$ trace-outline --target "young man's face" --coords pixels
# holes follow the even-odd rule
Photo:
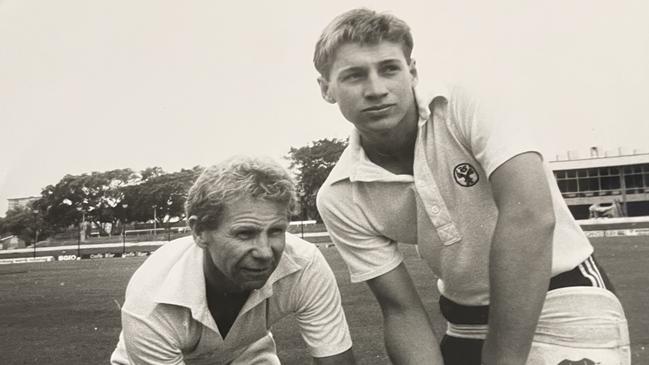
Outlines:
[[[221,222],[217,229],[204,231],[194,238],[199,246],[203,248],[212,265],[211,270],[206,271],[206,275],[212,275],[215,280],[225,280],[227,286],[233,286],[243,290],[259,289],[263,286],[279,262],[285,245],[285,235],[288,225],[287,208],[285,204],[247,197],[241,197],[227,204],[224,210]]]
[[[330,103],[337,103],[344,117],[355,125],[359,131],[368,133],[386,131],[398,126],[408,112],[414,110],[414,99],[413,88],[417,82],[417,73],[414,61],[408,64],[400,44],[387,41],[383,41],[374,45],[362,45],[355,43],[344,44],[337,49],[334,61],[331,68],[328,80],[323,78],[318,79],[321,89],[323,98]]]

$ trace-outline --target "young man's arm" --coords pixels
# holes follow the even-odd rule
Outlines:
[[[313,359],[313,363],[319,365],[337,365],[352,364],[356,364],[352,349],[350,349],[342,353],[326,357],[318,357],[320,358],[314,357]]]
[[[497,168],[490,177],[499,214],[493,238],[490,256],[490,297],[489,332],[482,351],[482,360],[484,365],[499,364],[524,364],[529,352],[534,333],[547,291],[551,274],[552,252],[552,240],[554,229],[554,214],[550,192],[541,158],[538,154],[529,152],[515,156]]]
[[[430,325],[430,321],[413,284],[405,265],[402,263],[391,271],[368,281],[369,286],[379,303],[383,313],[385,342],[387,351],[393,364],[444,364],[436,337]]]

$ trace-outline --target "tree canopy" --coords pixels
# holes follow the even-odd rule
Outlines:
[[[150,222],[155,216],[157,224],[185,218],[184,206],[188,190],[203,170],[199,165],[190,169],[182,169],[178,172],[168,173],[159,167],[150,167],[138,172],[128,168],[74,175],[66,175],[54,185],[49,185],[42,189],[41,197],[29,206],[14,209],[8,212],[5,218],[0,219],[0,234],[12,233],[19,236],[27,242],[32,242],[38,230],[39,237],[43,238],[51,233],[64,231],[83,222],[90,222],[108,234],[113,230],[126,222]],[[301,209],[300,219],[313,219],[322,221],[315,205],[317,193],[347,145],[347,140],[323,138],[300,148],[291,147],[287,157],[296,179]]]
[[[321,218],[316,207],[316,198],[318,191],[337,162],[344,149],[348,145],[348,141],[334,138],[330,139],[324,139],[316,140],[305,146],[297,148],[291,147],[289,153],[286,157],[290,162],[290,168],[294,171],[298,188],[300,204],[302,210],[301,215],[301,219],[313,219],[321,223]]]
[[[193,183],[203,170],[201,167],[197,166],[191,169],[183,169],[178,172],[147,175],[147,179],[135,185],[128,186],[123,189],[124,197],[124,203],[128,205],[125,212],[127,220],[132,221],[144,222],[154,218],[153,210],[158,223],[170,220],[174,218],[180,220],[184,218],[184,206],[187,192]],[[145,176],[144,171],[142,176]]]
[[[123,188],[136,183],[140,177],[130,169],[119,169],[103,172],[93,172],[89,174],[75,175],[66,175],[55,185],[50,185],[42,190],[40,199],[33,205],[43,212],[48,222],[55,227],[67,227],[73,224],[77,224],[83,221],[93,222],[99,227],[104,227],[109,223],[112,228],[119,219],[117,212],[118,208],[124,197]]]
[[[74,225],[79,225],[82,221],[91,222],[108,234],[117,226],[127,221],[145,222],[154,219],[153,209],[156,211],[156,219],[159,223],[175,218],[180,219],[184,218],[184,206],[186,193],[203,168],[197,166],[192,169],[183,169],[178,172],[166,173],[159,167],[148,168],[138,173],[128,169],[121,169],[77,175],[65,175],[56,185],[49,185],[42,190],[40,199],[34,202],[34,208],[40,211],[48,224],[60,231]]]
[[[50,225],[46,222],[44,217],[39,210],[35,209],[31,206],[18,206],[8,211],[5,218],[0,218],[0,234],[11,234],[17,236],[27,243],[33,243],[37,240],[42,240],[47,238],[51,232]]]

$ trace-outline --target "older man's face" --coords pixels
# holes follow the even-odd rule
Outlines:
[[[285,235],[288,225],[287,208],[285,204],[247,197],[241,197],[231,202],[226,205],[220,225],[217,229],[204,231],[200,235],[204,245],[205,251],[215,268],[217,279],[229,281],[226,285],[233,285],[243,290],[259,289],[263,286],[276,267],[281,257],[285,244]]]

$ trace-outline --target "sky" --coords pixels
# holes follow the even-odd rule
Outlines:
[[[522,116],[521,127],[535,130],[547,159],[565,158],[567,150],[586,158],[592,145],[614,154],[649,153],[649,119],[645,111],[649,104],[649,1],[552,0],[543,2],[496,1],[297,1],[216,1],[122,0],[102,1],[72,0],[0,0],[0,217],[6,212],[7,198],[38,195],[45,186],[57,183],[64,175],[131,167],[137,171],[156,165],[170,172],[199,165],[206,166],[236,153],[266,154],[282,162],[291,147],[300,147],[320,138],[345,138],[351,127],[334,106],[322,101],[312,63],[313,47],[322,29],[335,16],[348,9],[362,6],[395,14],[410,24],[415,40],[414,52],[421,83],[431,80],[479,80],[503,91]]]

